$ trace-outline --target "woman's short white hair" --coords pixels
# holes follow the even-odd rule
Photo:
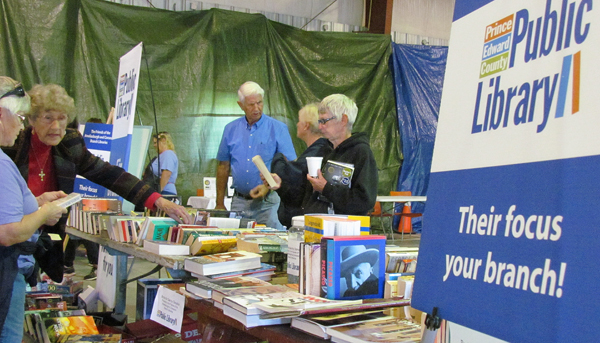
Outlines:
[[[0,106],[8,110],[13,114],[27,114],[30,110],[30,99],[29,95],[25,92],[25,96],[21,97],[17,96],[10,96],[0,99]],[[0,96],[1,96],[11,91],[21,84],[17,81],[7,76],[0,76]]]
[[[238,98],[241,103],[244,103],[244,101],[247,96],[256,95],[260,95],[264,98],[264,91],[256,82],[250,81],[248,81],[243,84],[240,87],[238,91]]]
[[[343,94],[333,94],[324,98],[321,102],[319,106],[319,113],[324,113],[328,111],[339,120],[343,119],[342,118],[343,114],[346,114],[348,118],[348,128],[351,129],[356,119],[357,114],[358,110],[356,103],[350,98]]]

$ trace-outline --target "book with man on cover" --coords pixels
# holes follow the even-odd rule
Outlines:
[[[254,253],[242,251],[235,251],[231,252],[228,252],[194,257],[185,259],[184,264],[184,270],[201,275],[207,276],[216,274],[257,268],[261,267],[261,255]]]
[[[385,279],[385,236],[369,235],[367,236],[345,236],[323,237],[321,244],[321,257],[323,268],[321,268],[321,297],[332,299],[356,299],[383,298]]]

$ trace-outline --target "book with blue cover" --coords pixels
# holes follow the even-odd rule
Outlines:
[[[364,236],[342,236],[324,237],[321,241],[321,297],[335,300],[358,299],[383,298],[385,281],[385,236],[368,235]]]

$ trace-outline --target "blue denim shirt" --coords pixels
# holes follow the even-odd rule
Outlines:
[[[233,188],[244,194],[248,194],[255,186],[262,184],[259,171],[251,159],[256,155],[260,155],[268,169],[276,152],[281,152],[290,160],[297,159],[287,125],[262,113],[261,118],[250,127],[245,116],[234,120],[225,127],[217,155],[217,161],[229,161],[233,180]]]

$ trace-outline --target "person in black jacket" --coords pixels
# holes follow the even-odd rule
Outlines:
[[[310,182],[309,190],[305,193],[302,205],[304,213],[321,213],[355,215],[366,215],[374,207],[377,195],[378,179],[378,171],[374,156],[369,145],[369,139],[365,133],[352,133],[352,128],[357,116],[358,109],[354,101],[342,94],[333,94],[323,99],[319,106],[319,127],[323,137],[329,140],[333,146],[333,151],[323,158],[322,169],[318,171],[318,177],[313,177],[307,174],[306,179]],[[344,163],[353,166],[353,172],[349,184],[333,184],[328,182],[323,175],[323,170],[330,160]],[[282,186],[281,178],[276,174],[272,174],[278,185],[271,188],[275,190]]]
[[[306,157],[323,157],[330,153],[333,149],[331,143],[326,139],[322,137],[318,122],[318,103],[313,103],[305,106],[298,112],[297,137],[306,142],[307,148],[295,161],[288,161],[282,153],[279,153],[274,156],[271,166],[271,172],[279,175],[282,181],[281,187],[276,190],[281,199],[278,215],[280,222],[289,229],[291,226],[292,217],[305,214],[302,205],[303,199],[302,195],[308,190],[309,194],[312,193],[312,188],[306,178],[308,171]]]

